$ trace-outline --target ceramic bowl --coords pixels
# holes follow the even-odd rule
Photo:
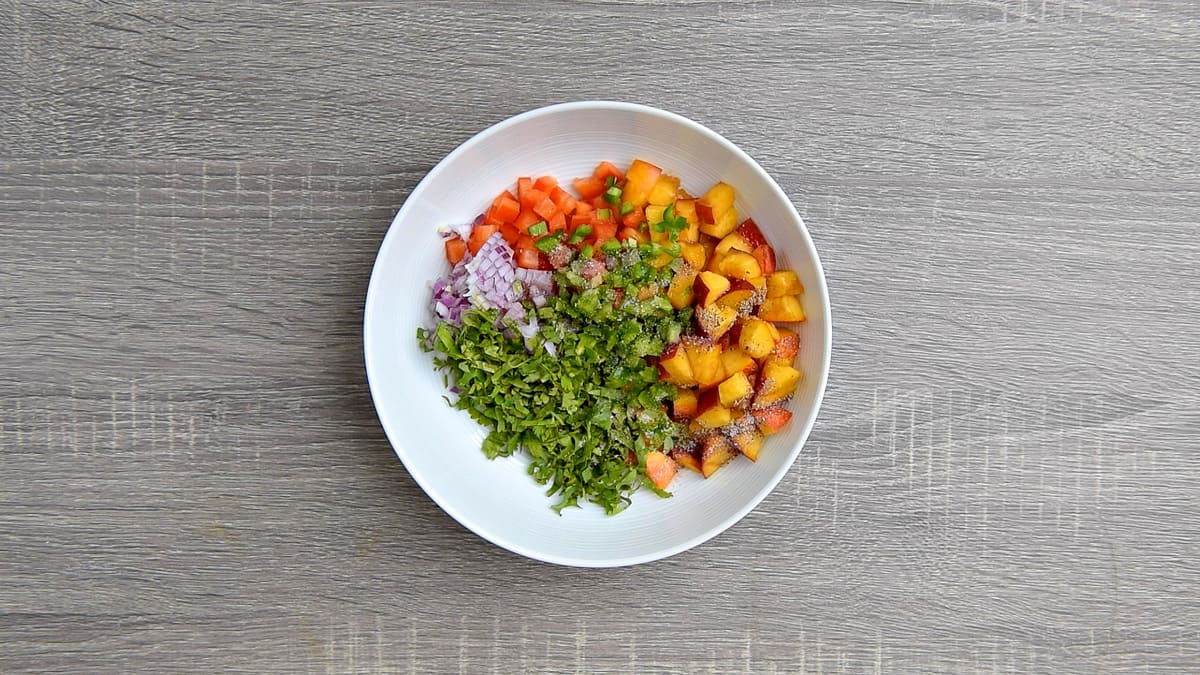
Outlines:
[[[763,500],[788,472],[814,425],[825,387],[831,350],[830,304],[817,251],[793,204],[780,187],[751,157],[720,135],[684,117],[650,107],[616,102],[590,101],[549,106],[512,117],[476,134],[438,163],[416,187],[396,215],[377,255],[366,299],[364,326],[365,365],[379,419],[399,459],[422,489],[451,517],[483,538],[522,556],[563,565],[597,567],[629,565],[656,560],[690,549],[731,527]],[[768,437],[756,463],[738,456],[708,479],[683,469],[670,487],[673,496],[665,499],[644,490],[635,494],[632,505],[612,517],[593,505],[553,512],[554,500],[526,473],[527,461],[522,455],[488,461],[479,449],[485,433],[468,415],[447,405],[442,373],[435,371],[429,354],[417,347],[416,328],[433,324],[429,295],[432,282],[448,270],[437,230],[442,224],[468,223],[519,176],[553,175],[563,182],[588,174],[601,159],[625,166],[634,158],[643,159],[680,178],[685,189],[700,194],[719,179],[736,187],[738,213],[754,218],[776,250],[780,267],[795,269],[805,286],[802,302],[808,320],[797,327],[803,344],[797,366],[805,375],[789,406],[795,415],[784,431]]]

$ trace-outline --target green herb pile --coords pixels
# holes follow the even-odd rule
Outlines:
[[[540,329],[527,344],[513,325],[498,325],[497,310],[469,309],[464,314],[461,328],[442,322],[432,331],[419,328],[417,337],[458,393],[452,403],[490,430],[481,449],[490,458],[509,455],[523,448],[532,459],[528,473],[560,500],[553,507],[557,512],[585,501],[594,502],[613,515],[628,506],[631,493],[642,486],[668,497],[645,477],[645,454],[654,449],[669,451],[686,430],[667,416],[665,406],[674,388],[661,382],[652,360],[683,333],[691,320],[691,309],[675,310],[660,291],[669,284],[674,264],[657,269],[646,261],[673,248],[655,244],[620,244],[611,240],[601,248],[615,264],[601,278],[585,279],[585,254],[554,273],[557,294],[535,312]],[[553,342],[554,356],[543,346]]]

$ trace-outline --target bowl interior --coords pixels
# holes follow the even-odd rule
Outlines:
[[[732,525],[766,496],[792,464],[816,417],[827,374],[831,335],[827,292],[816,251],[790,200],[752,159],[710,130],[676,115],[643,106],[605,102],[584,102],[543,108],[507,120],[475,136],[450,154],[417,186],[395,218],[379,252],[368,291],[364,325],[365,358],[371,390],[381,422],[399,458],[416,481],[447,513],[480,536],[521,555],[553,563],[583,566],[616,566],[658,559],[693,547]],[[428,306],[432,281],[447,271],[437,228],[442,224],[469,222],[520,175],[552,175],[564,181],[587,174],[603,158],[623,166],[637,156],[681,178],[683,188],[698,194],[720,179],[736,187],[738,212],[755,219],[776,249],[781,267],[794,268],[807,288],[802,302],[809,319],[799,328],[803,346],[799,362],[805,377],[790,407],[796,417],[782,432],[768,438],[757,463],[738,457],[707,480],[683,470],[672,485],[672,499],[639,491],[629,509],[611,518],[592,505],[555,514],[549,507],[553,502],[526,473],[527,461],[519,456],[488,461],[479,450],[485,433],[464,413],[450,408],[444,400],[444,380],[415,342],[416,327],[433,323]]]

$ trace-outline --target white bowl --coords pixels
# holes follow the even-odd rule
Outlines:
[[[693,548],[734,524],[765,498],[790,468],[816,420],[827,377],[831,347],[831,320],[827,290],[817,252],[794,206],[773,179],[748,155],[716,133],[684,117],[645,106],[613,102],[577,102],[546,107],[515,116],[482,131],[449,154],[417,186],[394,218],[377,256],[366,299],[364,326],[365,363],[373,399],[384,429],[398,457],[421,488],[453,518],[483,538],[520,555],[556,564],[591,567],[631,565],[659,559]],[[600,159],[626,166],[632,158],[642,158],[681,178],[683,188],[700,193],[720,179],[736,187],[738,213],[754,218],[777,251],[780,267],[795,269],[806,287],[802,302],[808,318],[799,328],[803,345],[799,362],[805,377],[789,406],[795,415],[786,429],[768,438],[756,463],[739,456],[706,480],[693,472],[680,470],[667,499],[639,490],[628,509],[612,517],[593,505],[564,510],[560,517],[550,508],[554,501],[526,472],[527,460],[519,456],[488,461],[479,449],[485,432],[465,413],[446,404],[443,377],[417,345],[416,327],[433,323],[429,307],[431,282],[447,271],[438,226],[470,221],[519,176],[553,175],[562,181],[589,174]]]

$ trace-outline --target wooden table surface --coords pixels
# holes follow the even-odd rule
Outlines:
[[[1187,0],[937,0],[485,2],[90,2],[0,0],[0,672],[640,672],[1055,672],[1197,672],[1200,656],[1200,4]],[[492,123],[541,104],[607,97],[662,106],[714,128],[757,158],[794,200],[824,258],[834,309],[834,357],[827,397],[811,439],[785,480],[752,514],[712,541],[665,561],[624,569],[582,570],[535,563],[485,543],[444,514],[410,479],[379,428],[364,377],[360,335],[364,294],[373,258],[394,213],[423,174],[456,145]]]

